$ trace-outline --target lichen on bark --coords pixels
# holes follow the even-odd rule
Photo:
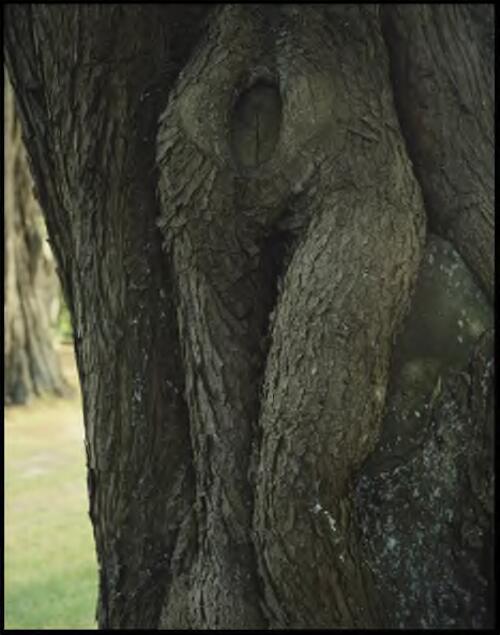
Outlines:
[[[90,506],[100,566],[99,621],[100,627],[173,628],[389,627],[396,624],[490,625],[492,585],[482,567],[491,552],[491,441],[491,359],[482,339],[470,370],[466,358],[489,318],[466,266],[488,295],[492,288],[491,99],[474,122],[462,112],[483,95],[492,69],[481,65],[483,46],[473,47],[472,62],[461,69],[462,49],[483,30],[468,29],[475,12],[454,6],[398,8],[361,5],[229,5],[212,8],[168,4],[145,7],[9,5],[7,60],[13,73],[35,175],[75,325],[77,358],[82,382],[88,455]],[[431,407],[409,424],[404,459],[393,454],[367,472],[381,432],[383,441],[399,435],[397,420],[390,425],[387,407],[402,386],[414,397],[429,396]],[[447,541],[434,559],[420,558],[419,540],[432,551],[433,535]],[[425,305],[430,297],[444,317],[418,312],[419,294]],[[412,322],[421,329],[418,348],[403,333]],[[438,568],[450,567],[455,592]],[[442,238],[425,240],[426,222]],[[419,271],[424,286],[411,299]],[[450,365],[463,374],[442,375]],[[430,256],[444,268],[428,268]],[[419,78],[421,63],[431,75]],[[408,583],[405,598],[398,575]],[[461,165],[469,151],[475,162]]]

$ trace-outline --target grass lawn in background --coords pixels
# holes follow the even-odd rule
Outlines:
[[[83,422],[80,396],[77,388],[73,399],[44,398],[22,407],[5,408],[5,515],[4,620],[6,629],[96,629],[94,617],[97,591],[97,570],[92,531],[88,513]],[[61,346],[61,356],[65,375],[73,386],[78,386],[72,346]]]

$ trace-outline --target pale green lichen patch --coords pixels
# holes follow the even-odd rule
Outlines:
[[[432,236],[428,243],[410,313],[396,342],[382,433],[378,446],[363,468],[356,488],[355,503],[367,561],[376,579],[381,580],[381,600],[394,620],[385,626],[397,628],[456,627],[483,628],[491,623],[492,563],[489,557],[492,541],[493,461],[491,456],[493,363],[487,333],[493,325],[493,311],[461,259],[448,242]]]
[[[427,244],[409,314],[395,343],[388,392],[386,415],[382,431],[381,444],[386,450],[391,446],[398,455],[404,454],[421,441],[428,418],[428,405],[434,393],[438,393],[441,380],[450,372],[462,370],[468,362],[475,343],[483,333],[493,325],[493,311],[462,259],[450,243],[434,235],[430,235]]]
[[[394,621],[384,626],[404,628],[439,627],[485,627],[490,619],[487,606],[491,583],[481,563],[490,540],[488,514],[473,496],[463,494],[467,489],[467,462],[472,455],[480,455],[479,445],[471,442],[471,429],[474,425],[464,409],[464,401],[455,398],[454,390],[442,395],[429,425],[428,436],[423,445],[406,460],[380,471],[364,472],[358,483],[355,500],[362,534],[362,542],[369,565],[376,578],[383,581],[381,592],[382,599]]]
[[[431,234],[426,248],[410,313],[395,347],[394,372],[394,381],[398,382],[395,376],[409,363],[415,366],[421,360],[425,360],[424,365],[431,360],[434,368],[429,384],[433,385],[438,371],[452,366],[457,368],[467,362],[474,343],[481,334],[492,325],[493,317],[491,308],[462,259],[450,243]]]

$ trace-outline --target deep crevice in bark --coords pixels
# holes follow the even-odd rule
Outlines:
[[[149,74],[164,82],[155,62],[176,52],[167,50],[178,29],[175,20],[165,19],[165,37],[156,38],[155,23],[164,19],[167,6],[147,22],[153,8],[118,10],[119,21],[93,7],[78,14],[93,35],[75,57],[98,51],[97,61],[114,70],[108,75],[88,64],[83,82],[76,57],[71,91],[67,90],[66,66],[52,63],[70,51],[75,23],[63,21],[58,9],[36,9],[31,16],[41,33],[34,53],[46,62],[43,78],[51,97],[43,107],[62,105],[67,94],[85,94],[99,114],[93,119],[83,103],[40,115],[34,96],[21,84],[28,121],[48,116],[81,135],[83,162],[72,157],[72,149],[52,140],[49,155],[64,157],[42,169],[65,184],[58,189],[48,181],[44,196],[65,263],[72,301],[90,447],[89,474],[96,468],[98,489],[90,496],[103,572],[103,626],[157,627],[160,586],[166,592],[160,626],[202,627],[264,624],[253,605],[259,600],[279,605],[269,610],[268,626],[377,625],[377,581],[365,584],[363,551],[357,547],[345,494],[352,473],[374,443],[385,390],[389,342],[407,302],[422,248],[421,199],[408,165],[390,100],[376,7],[285,5],[279,9],[281,20],[261,38],[260,8],[218,8],[216,29],[199,45],[200,64],[190,78],[192,92],[177,109],[186,124],[169,167],[171,179],[162,215],[164,237],[177,254],[169,268],[180,283],[178,296],[171,304],[159,298],[162,287],[172,291],[158,271],[157,257],[146,257],[155,207],[149,199],[151,156],[144,163],[142,134],[127,114],[130,95],[144,97],[138,112],[149,103],[150,80],[130,81],[142,75],[141,46],[145,48]],[[287,157],[298,152],[301,160],[282,163],[287,188],[304,193],[304,206],[313,209],[315,220],[293,247],[294,234],[275,227],[264,241],[256,239],[251,218],[233,217],[246,206],[234,205],[231,170],[221,166],[223,102],[220,77],[233,66],[253,67],[264,50],[264,62],[272,64],[273,46],[279,54],[288,120]],[[279,177],[269,185],[265,178],[249,185],[272,217],[282,193]],[[146,569],[159,558],[149,554],[150,539],[167,548],[172,566],[159,585]],[[177,488],[168,489],[178,472],[170,468],[180,456],[197,462],[198,492],[179,478]],[[186,375],[186,402],[159,386],[166,377],[173,385],[178,371]],[[114,159],[107,163],[100,133],[96,153],[86,131],[104,133]],[[244,475],[252,442],[262,474]],[[31,148],[42,167],[45,147],[39,129]],[[206,512],[197,519],[188,507],[203,493]],[[252,574],[256,560],[261,565],[252,584],[237,586],[244,573]],[[150,295],[131,285],[149,285],[152,273],[159,286]],[[102,168],[109,189],[93,181]],[[157,495],[150,489],[162,473],[164,480]],[[181,341],[183,357],[168,357]],[[131,191],[130,183],[144,182],[144,191]],[[271,159],[267,171],[282,175]],[[156,333],[155,326],[165,309],[166,317]],[[176,308],[181,317],[172,335]],[[151,355],[149,364],[141,365],[142,354]],[[126,138],[129,151],[124,155],[121,138]],[[228,542],[233,550],[228,560],[224,550]],[[107,55],[116,52],[116,69]],[[206,538],[204,515],[212,533]],[[296,253],[288,264],[287,247]],[[316,139],[309,137],[314,120]],[[70,255],[76,270],[70,276]]]
[[[493,152],[494,69],[491,51],[492,25],[487,23],[493,19],[485,6],[485,19],[465,5],[423,5],[404,8],[394,5],[381,7],[380,22],[389,57],[395,107],[410,158],[426,204],[425,208],[431,230],[455,245],[492,303],[493,298],[494,260],[494,220],[493,199],[494,195]]]
[[[389,64],[389,73],[392,89],[394,108],[399,124],[401,134],[405,144],[406,151],[410,160],[414,177],[419,184],[426,213],[428,231],[439,234],[439,227],[436,227],[436,218],[431,214],[429,214],[429,202],[426,196],[426,191],[419,179],[419,174],[415,167],[414,159],[415,155],[415,141],[412,137],[411,127],[405,115],[405,110],[402,106],[401,101],[401,94],[402,86],[395,62],[394,56],[402,53],[401,49],[398,50],[398,40],[396,30],[392,29],[390,21],[387,17],[385,11],[381,8],[379,14],[381,33],[385,42]]]
[[[266,317],[263,321],[261,331],[262,335],[261,352],[262,362],[259,383],[262,383],[264,370],[266,365],[272,329],[272,323],[283,286],[288,266],[298,241],[297,235],[288,230],[276,228],[270,235],[264,238],[261,244],[261,276],[266,290],[262,298],[265,307],[264,312]]]

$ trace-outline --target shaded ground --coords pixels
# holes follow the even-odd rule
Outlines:
[[[37,400],[26,406],[5,408],[5,627],[9,629],[95,628],[94,612],[97,590],[97,573],[91,525],[88,516],[81,402],[72,346],[65,345],[60,348],[64,374],[75,389],[72,399],[49,398]]]

